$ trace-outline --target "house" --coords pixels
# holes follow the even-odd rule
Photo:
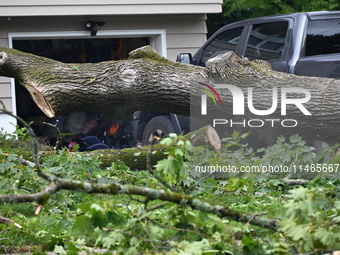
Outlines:
[[[129,51],[147,44],[152,45],[157,52],[171,60],[175,60],[178,53],[183,52],[195,53],[206,40],[206,14],[221,12],[222,0],[86,0],[0,0],[0,46],[10,47],[59,60],[65,62],[96,62],[105,60],[120,59],[126,58]],[[31,99],[27,91],[12,79],[0,76],[0,98],[5,104],[7,109],[29,121],[43,118],[42,114]],[[13,132],[16,120],[6,115],[0,115],[0,128],[7,132]]]

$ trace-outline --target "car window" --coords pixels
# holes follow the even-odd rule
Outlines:
[[[268,60],[277,59],[282,56],[287,34],[288,26],[288,22],[272,22],[274,23],[269,23],[253,25],[249,36],[244,56],[251,60],[258,59]]]
[[[217,55],[222,52],[227,50],[231,51],[235,51],[238,43],[240,39],[242,33],[243,27],[239,27],[239,28],[232,29],[225,31],[221,33],[212,40],[205,48],[203,52],[200,65],[204,66],[207,60],[212,57]]]
[[[327,54],[340,53],[340,19],[332,19],[328,20],[320,20],[310,21],[308,25],[307,32],[305,54],[305,56],[310,56],[323,54]]]

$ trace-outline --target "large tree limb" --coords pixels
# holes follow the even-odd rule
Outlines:
[[[76,181],[67,179],[63,179],[52,175],[46,174],[46,178],[51,182],[43,191],[33,194],[26,194],[16,195],[12,194],[8,195],[0,195],[0,203],[12,203],[37,202],[40,204],[44,204],[49,198],[53,194],[61,190],[75,190],[90,193],[109,194],[116,195],[120,194],[133,195],[138,195],[146,197],[149,200],[159,200],[171,202],[197,210],[217,215],[222,218],[227,218],[244,223],[248,223],[262,227],[277,230],[279,226],[279,220],[266,218],[255,214],[249,214],[230,208],[224,206],[214,205],[193,197],[180,193],[175,193],[168,191],[136,186],[134,185],[123,185],[115,183],[105,184],[97,184],[86,182]]]
[[[137,110],[144,110],[153,111],[158,110],[171,112],[176,104],[180,108],[175,112],[184,115],[189,115],[189,103],[190,92],[186,81],[182,85],[180,80],[182,76],[191,76],[193,80],[201,71],[203,74],[203,69],[198,67],[176,64],[160,56],[148,48],[143,49],[132,54],[131,59],[126,61],[111,61],[93,64],[66,64],[49,59],[6,48],[0,48],[0,75],[17,78],[27,88],[36,103],[47,116],[52,117],[80,110],[94,110],[105,113],[119,119]],[[174,73],[168,66],[179,68],[179,72]],[[162,73],[165,76],[161,79],[158,75]],[[143,59],[146,55],[150,59]],[[177,97],[179,92],[181,96]]]
[[[0,75],[17,78],[28,90],[37,104],[47,116],[51,117],[79,110],[96,110],[117,118],[121,118],[137,110],[170,112],[197,117],[201,117],[201,92],[199,82],[214,84],[219,83],[235,85],[243,90],[244,95],[249,87],[254,88],[253,96],[254,108],[259,109],[269,109],[272,105],[272,91],[275,86],[280,93],[281,88],[296,87],[308,89],[313,97],[304,106],[313,116],[305,116],[295,105],[288,105],[287,115],[281,116],[280,102],[275,113],[268,116],[257,116],[246,110],[245,116],[234,116],[232,112],[232,100],[228,89],[222,89],[218,91],[223,100],[223,107],[215,106],[208,99],[208,115],[210,119],[217,118],[241,120],[258,119],[279,119],[274,128],[267,128],[275,135],[281,134],[288,135],[298,133],[309,139],[333,142],[340,141],[340,101],[339,96],[340,80],[311,77],[303,77],[272,71],[268,65],[262,61],[250,61],[239,58],[231,52],[224,53],[208,61],[206,68],[172,62],[161,57],[149,47],[145,47],[132,52],[129,60],[121,61],[112,61],[93,64],[67,64],[6,48],[0,48]],[[281,119],[297,119],[298,125],[293,128],[283,128],[280,124]],[[289,96],[297,98],[302,96],[294,94]],[[273,122],[266,122],[267,127]]]
[[[119,150],[109,150],[107,149],[91,151],[79,152],[78,153],[88,154],[92,157],[98,158],[101,162],[101,167],[110,167],[113,162],[117,162],[119,161],[123,162],[130,168],[134,170],[144,170],[148,168],[146,159],[149,152],[150,146],[144,146],[140,147],[132,148],[127,148]],[[214,130],[211,126],[206,126],[199,129],[189,133],[183,136],[183,140],[190,140],[193,146],[207,145],[211,146],[216,149],[216,147],[221,148],[221,142],[218,136]],[[166,146],[158,143],[158,144],[153,145],[150,158],[150,163],[153,167],[158,161],[167,157],[169,148]],[[17,159],[24,164],[29,165],[33,164],[28,160],[32,160],[32,151],[21,151],[21,155],[25,159]],[[43,161],[47,157],[58,153],[54,151],[41,151],[39,155],[40,160]],[[209,140],[209,135],[215,134],[214,140]],[[10,156],[9,151],[4,156]]]

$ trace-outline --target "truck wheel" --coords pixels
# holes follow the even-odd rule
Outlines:
[[[142,138],[142,144],[145,145],[150,144],[154,136],[159,136],[157,137],[163,138],[167,136],[168,134],[172,133],[176,133],[176,130],[174,125],[170,117],[168,116],[162,115],[153,118],[148,122],[144,130]]]

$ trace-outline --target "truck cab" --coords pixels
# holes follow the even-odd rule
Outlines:
[[[193,57],[188,54],[179,54],[178,61],[204,66],[208,59],[224,51],[234,51],[238,56],[248,58],[249,60],[260,59],[264,60],[270,63],[273,70],[300,75],[336,78],[340,78],[340,11],[322,11],[318,12],[313,12],[297,13],[256,18],[246,20],[233,23],[225,26],[215,32]]]

